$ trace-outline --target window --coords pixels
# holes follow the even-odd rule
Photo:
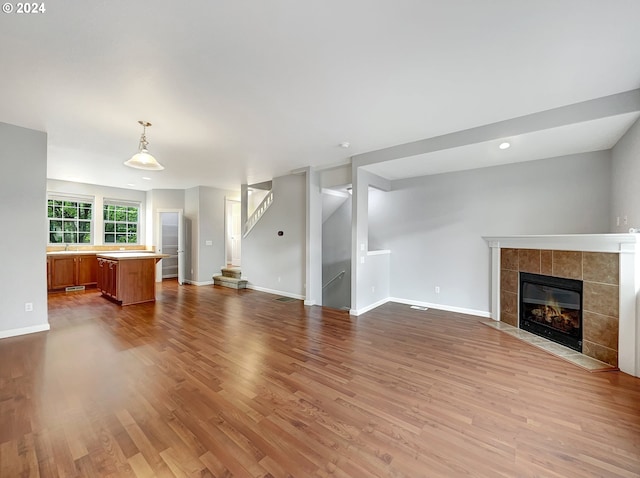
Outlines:
[[[49,197],[47,205],[48,215],[48,223],[49,243],[58,244],[58,243],[75,244],[90,244],[92,241],[92,231],[93,203],[89,200],[79,198]]]
[[[105,200],[103,209],[104,225],[104,244],[121,243],[127,243],[138,244],[138,239],[139,217],[140,203],[130,203],[119,201]]]

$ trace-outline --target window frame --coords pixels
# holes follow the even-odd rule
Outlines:
[[[57,245],[90,245],[94,244],[95,236],[95,199],[93,196],[73,195],[69,195],[57,193],[47,193],[47,244],[52,246]],[[63,209],[75,206],[65,205],[65,203],[76,203],[75,209],[77,212],[74,217],[64,217],[65,213]],[[61,207],[60,217],[50,216],[49,207],[55,208]],[[52,234],[62,233],[62,240],[59,242],[51,242]],[[90,210],[90,219],[82,218],[81,211],[85,211]],[[89,233],[89,241],[79,241],[81,235]],[[65,224],[75,224],[74,230],[66,230]],[[72,234],[76,236],[76,241],[71,241],[67,240],[68,234]],[[61,222],[60,229],[55,229],[51,222]],[[82,230],[81,224],[88,224],[89,231]],[[56,204],[58,202],[63,204]]]
[[[140,245],[140,233],[142,204],[140,201],[136,201],[116,199],[109,199],[105,198],[103,202],[102,212],[103,234],[103,245]],[[108,208],[127,208],[125,220],[119,220],[114,216],[119,212],[123,212],[116,209],[112,210],[114,214],[113,219],[108,218],[110,212]],[[136,208],[136,222],[128,220],[129,208]],[[123,242],[118,241],[118,236],[127,238],[127,241]],[[129,242],[129,238],[135,233],[135,242]],[[113,235],[113,241],[107,241],[107,235]],[[131,225],[135,225],[135,231],[130,231]],[[113,228],[107,226],[113,223]]]

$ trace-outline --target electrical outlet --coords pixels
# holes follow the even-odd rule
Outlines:
[[[439,286],[435,286],[435,293],[438,294],[440,293],[440,288]]]
[[[624,225],[628,225],[628,219],[626,215],[623,218],[623,223]]]
[[[375,291],[375,286],[372,286],[371,289],[372,289],[372,293],[376,292]]]
[[[33,303],[28,302],[26,303],[25,304],[25,311],[28,312],[32,312],[33,310]]]
[[[616,226],[620,226],[620,218],[621,217],[617,216],[616,221]]]

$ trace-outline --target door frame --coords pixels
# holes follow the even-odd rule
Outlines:
[[[231,248],[231,227],[232,222],[231,218],[233,205],[237,204],[241,207],[241,200],[225,197],[225,231],[224,235],[225,239],[225,268],[229,261],[227,260],[230,256]],[[240,257],[238,264],[234,264],[232,254],[231,257],[231,265],[240,267],[242,254],[240,249]],[[241,245],[242,237],[242,225],[240,224],[239,238],[238,240]],[[241,223],[241,211],[239,211],[239,220]]]
[[[170,209],[161,208],[156,210],[155,232],[154,233],[156,252],[162,252],[159,246],[161,246],[162,236],[161,230],[162,222],[161,217],[162,213],[178,213],[178,284],[183,285],[185,281],[185,262],[184,264],[185,254],[184,227],[184,212],[182,208]],[[156,282],[162,282],[162,271],[161,260],[156,265]]]

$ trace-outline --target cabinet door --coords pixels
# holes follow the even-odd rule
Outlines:
[[[50,257],[50,264],[51,282],[50,287],[52,290],[61,289],[75,285],[76,271],[76,256],[65,256],[61,257]]]
[[[96,256],[92,255],[82,255],[78,256],[77,267],[77,285],[93,285],[97,283],[97,279],[98,265]]]
[[[97,287],[100,291],[105,292],[106,290],[105,286],[106,280],[105,271],[107,267],[104,259],[97,259],[98,268],[97,273]]]
[[[118,269],[119,265],[118,261],[112,261],[111,276],[111,285],[112,295],[114,298],[119,299],[118,294]]]
[[[117,286],[116,288],[117,280],[117,262],[109,260],[110,261],[106,261],[105,266],[107,269],[107,273],[106,286],[107,294],[112,297],[117,298]]]

